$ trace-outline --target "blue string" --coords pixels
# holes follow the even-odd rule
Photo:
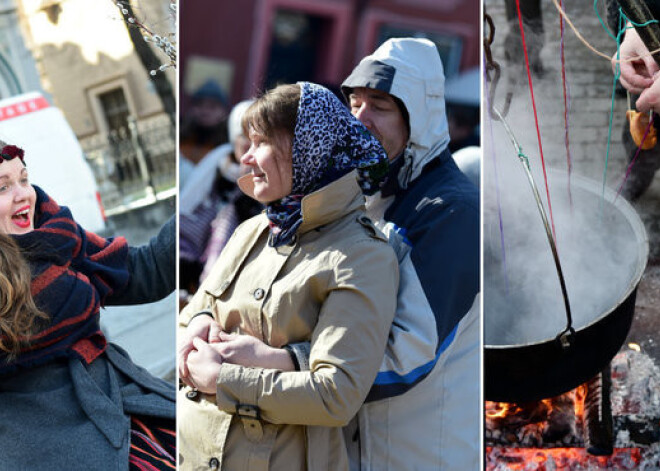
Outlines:
[[[597,17],[601,25],[608,35],[609,37],[615,41],[617,41],[617,37],[614,36],[609,30],[609,29],[605,24],[600,15],[598,11],[597,4],[598,0],[594,0],[593,7]]]
[[[623,12],[620,7],[620,14],[624,16],[625,17],[627,22],[629,22],[634,26],[640,27],[644,27],[649,25],[651,24],[658,23],[658,20],[654,19],[648,21],[644,23],[638,24],[640,23],[636,23],[628,18]]]
[[[602,216],[603,203],[605,195],[605,192],[607,173],[611,143],[615,98],[616,88],[616,84],[619,79],[621,74],[619,61],[617,62],[615,68],[611,98],[611,103],[607,141],[606,156],[603,174],[602,190],[600,207]],[[620,51],[621,39],[626,29],[626,18],[622,10],[619,8],[619,17],[618,32],[616,38],[615,38],[617,46],[616,57],[617,61],[620,59]]]
[[[609,29],[605,24],[598,10],[597,5],[598,0],[594,0],[593,7],[599,22],[609,37],[618,43],[620,34],[621,26],[619,22],[619,33],[616,37],[611,33]],[[627,22],[629,22],[634,26],[639,27],[643,27],[647,26],[651,24],[658,23],[658,19],[653,19],[648,21],[644,23],[636,23],[628,18],[626,16],[623,12],[619,6],[620,19],[622,15],[625,19],[624,25],[627,25]]]

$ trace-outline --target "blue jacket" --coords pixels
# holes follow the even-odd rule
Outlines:
[[[437,341],[434,358],[417,366],[405,375],[398,372],[380,373],[369,395],[368,401],[401,394],[412,387],[428,375],[442,353],[451,344],[459,322],[470,309],[479,290],[479,263],[480,223],[478,190],[457,167],[448,150],[444,150],[439,156],[431,160],[424,168],[420,176],[403,189],[395,182],[394,198],[384,215],[385,220],[394,224],[395,231],[402,235],[411,249],[410,254],[414,268],[435,318]]]
[[[35,469],[45,467],[52,469],[128,470],[128,457],[130,446],[130,417],[134,415],[155,417],[168,420],[173,426],[175,419],[175,390],[173,385],[155,377],[132,361],[126,352],[110,342],[105,352],[89,365],[76,358],[60,359],[39,367],[22,369],[0,379],[0,426],[0,448],[3,462],[0,469]],[[129,282],[124,290],[107,298],[107,304],[122,305],[152,302],[167,296],[175,288],[175,221],[173,216],[147,245],[130,248],[127,261],[130,274]]]

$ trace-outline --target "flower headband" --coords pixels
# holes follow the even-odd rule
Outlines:
[[[9,161],[16,157],[20,158],[21,162],[25,165],[24,158],[24,150],[16,146],[12,145],[5,145],[0,151],[0,164],[4,160]]]

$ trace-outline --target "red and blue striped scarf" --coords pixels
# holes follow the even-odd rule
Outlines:
[[[0,374],[7,373],[21,367],[29,367],[47,363],[56,358],[77,356],[88,364],[102,354],[106,347],[106,340],[100,329],[99,318],[100,307],[110,294],[125,287],[128,281],[127,261],[128,247],[124,237],[105,239],[85,230],[76,223],[67,207],[60,207],[42,190],[35,186],[37,197],[35,216],[35,229],[29,233],[14,236],[29,262],[32,273],[31,290],[37,306],[48,314],[49,320],[44,322],[28,344],[23,346],[16,358],[9,362],[4,354],[0,354]]]

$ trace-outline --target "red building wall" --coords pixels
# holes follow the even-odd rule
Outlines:
[[[181,4],[180,21],[180,70],[183,92],[186,88],[188,60],[193,56],[224,60],[233,64],[233,80],[228,94],[232,104],[255,93],[263,87],[270,54],[273,20],[278,10],[298,11],[322,19],[323,30],[316,54],[318,59],[314,79],[321,82],[338,85],[360,59],[377,48],[379,28],[384,24],[413,31],[419,30],[448,35],[460,39],[461,49],[457,69],[462,70],[479,65],[480,12],[478,0],[239,0],[196,0]],[[186,94],[182,93],[182,114],[186,111],[187,101]]]

